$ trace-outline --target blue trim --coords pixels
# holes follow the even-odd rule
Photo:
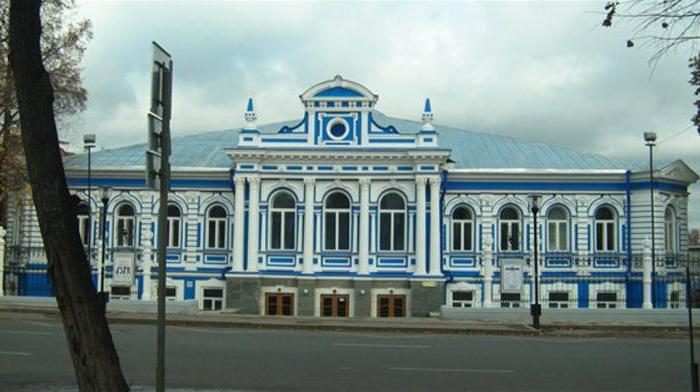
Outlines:
[[[371,143],[390,143],[388,144],[395,143],[399,143],[403,144],[410,143],[415,143],[415,139],[404,139],[406,138],[398,139],[399,138],[386,139],[370,138],[369,141]]]
[[[308,112],[305,112],[304,116],[301,121],[297,124],[290,127],[285,125],[286,126],[281,127],[278,133],[291,133],[296,129],[300,127],[307,124],[308,116]],[[307,130],[306,126],[304,130]]]
[[[262,142],[275,143],[306,143],[308,139],[304,138],[302,139],[300,138],[262,138],[261,140]]]
[[[505,182],[467,181],[448,181],[448,189],[453,190],[559,190],[582,191],[600,190],[611,191],[626,191],[628,188],[632,190],[649,189],[649,182],[633,183],[629,185],[625,182],[612,182],[608,183],[596,182],[585,183],[567,182]],[[660,182],[655,182],[655,189],[659,189],[676,192],[685,192],[688,187],[680,185]]]
[[[196,188],[217,189],[224,188],[228,189],[232,183],[230,180],[213,180],[191,179],[173,179],[171,182],[171,187],[176,188]],[[145,179],[141,178],[135,178],[131,179],[125,178],[91,178],[92,187],[109,186],[119,188],[145,188]],[[67,178],[67,184],[71,187],[87,187],[87,178]]]
[[[390,133],[397,134],[399,133],[395,127],[390,125],[386,127],[383,127],[374,121],[374,119],[372,114],[370,111],[369,116],[369,124],[375,126],[379,129],[385,133]]]

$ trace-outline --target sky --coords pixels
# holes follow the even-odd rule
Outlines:
[[[68,137],[78,143],[84,133],[95,133],[102,149],[145,142],[152,40],[158,42],[174,56],[174,82],[172,132],[174,136],[241,127],[246,98],[255,98],[259,123],[299,119],[304,111],[297,96],[312,85],[338,74],[364,85],[380,96],[377,109],[391,116],[419,120],[424,97],[430,97],[437,124],[499,134],[627,159],[648,160],[642,132],[656,130],[659,142],[654,154],[660,159],[682,159],[700,173],[700,137],[689,121],[695,110],[687,63],[689,47],[668,54],[653,69],[648,62],[654,49],[640,44],[628,49],[625,44],[635,26],[624,23],[608,29],[601,26],[604,1],[482,2],[295,2],[115,1],[79,0],[76,18],[90,18],[94,34],[83,61],[84,86],[88,91],[87,109],[67,124]],[[691,187],[689,226],[700,228],[700,183]]]

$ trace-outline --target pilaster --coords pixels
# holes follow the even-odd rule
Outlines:
[[[259,239],[258,235],[259,231],[259,193],[260,177],[249,177],[248,180],[249,187],[248,220],[248,255],[247,272],[258,272],[258,259]]]
[[[420,176],[416,178],[416,236],[416,251],[415,249],[416,259],[415,274],[420,275],[426,274],[426,256],[425,231],[427,222],[426,219],[426,189],[427,177]]]
[[[304,206],[304,232],[303,253],[304,265],[303,263],[302,273],[309,274],[313,273],[314,268],[313,261],[314,251],[313,247],[314,243],[314,195],[315,179],[311,177],[306,177],[304,180],[305,187]]]
[[[430,265],[429,274],[433,276],[440,275],[442,262],[441,255],[441,248],[440,233],[441,229],[440,224],[440,185],[441,181],[440,177],[431,177],[430,181],[431,201],[430,199],[431,213],[431,217],[430,252]]]
[[[232,272],[243,272],[244,236],[244,201],[245,181],[245,177],[240,176],[236,176],[234,180],[235,184],[234,224],[233,255],[233,261]]]
[[[359,223],[360,227],[359,242],[359,267],[358,274],[363,275],[368,275],[369,273],[369,222],[369,200],[370,180],[367,178],[362,178],[359,180],[360,192],[360,208]]]

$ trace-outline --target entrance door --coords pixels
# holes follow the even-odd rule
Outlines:
[[[294,301],[294,294],[288,293],[265,293],[265,315],[277,315],[292,316],[294,313],[294,309],[293,305]]]
[[[377,317],[406,317],[406,295],[377,295]]]
[[[349,295],[321,295],[321,316],[326,317],[349,317]]]

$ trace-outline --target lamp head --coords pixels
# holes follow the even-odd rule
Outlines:
[[[655,142],[657,138],[657,136],[655,132],[644,132],[644,139],[647,145],[654,145]]]
[[[543,195],[534,193],[528,196],[530,199],[531,203],[531,207],[534,213],[535,212],[539,210],[539,199],[541,199]]]
[[[101,197],[103,201],[107,201],[111,197],[112,189],[111,187],[101,187]]]

